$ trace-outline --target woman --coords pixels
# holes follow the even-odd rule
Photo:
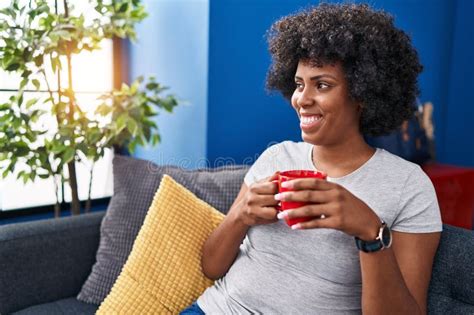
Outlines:
[[[364,135],[379,135],[388,133],[399,127],[404,120],[410,118],[417,93],[417,77],[422,68],[407,35],[393,25],[393,19],[386,13],[374,11],[365,5],[336,5],[324,4],[279,20],[273,25],[269,34],[269,44],[273,62],[267,78],[268,88],[279,91],[289,100],[299,118],[303,142],[296,143],[288,141],[272,146],[263,153],[248,172],[239,194],[224,221],[210,236],[203,247],[202,268],[207,277],[218,280],[184,313],[229,314],[259,313],[268,314],[425,314],[427,294],[433,260],[442,228],[439,210],[433,186],[420,167],[382,150],[370,147],[364,140]],[[291,169],[311,169],[326,172],[328,181],[316,179],[299,179],[288,182],[295,192],[277,194],[274,172]],[[307,206],[279,213],[275,208],[280,200],[309,202]],[[295,225],[290,229],[281,218],[314,217],[311,221]]]

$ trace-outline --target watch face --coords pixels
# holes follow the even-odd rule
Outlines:
[[[382,243],[386,248],[390,247],[392,239],[391,236],[391,232],[388,226],[385,226],[382,231]]]

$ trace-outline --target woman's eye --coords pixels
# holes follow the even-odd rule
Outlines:
[[[296,89],[302,89],[303,88],[303,84],[301,83],[297,83],[299,82],[295,83],[296,87]]]
[[[321,82],[317,84],[317,88],[320,89],[326,89],[330,87],[329,85],[323,82]]]

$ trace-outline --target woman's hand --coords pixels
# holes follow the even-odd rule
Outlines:
[[[299,208],[285,211],[279,214],[278,218],[284,218],[315,217],[312,220],[296,224],[291,227],[294,229],[333,228],[367,241],[375,239],[381,225],[381,221],[375,213],[366,204],[340,185],[325,180],[310,178],[296,179],[282,183],[282,186],[289,188],[295,191],[286,192],[275,195],[275,200],[288,201],[305,202],[309,204]]]
[[[275,208],[279,202],[273,197],[278,191],[277,184],[273,181],[277,179],[277,174],[274,174],[273,176],[266,178],[251,185],[242,200],[241,206],[237,214],[238,219],[247,226],[266,224],[277,222],[277,211]]]

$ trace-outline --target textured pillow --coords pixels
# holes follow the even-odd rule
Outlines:
[[[213,281],[203,275],[200,264],[202,246],[209,235],[219,224],[223,220],[224,215],[195,196],[185,188],[177,183],[170,177],[165,175],[156,194],[143,224],[135,241],[130,255],[111,291],[99,308],[96,314],[177,314],[199,296]]]
[[[137,235],[163,175],[168,174],[200,198],[222,212],[227,212],[239,191],[248,167],[242,166],[226,167],[189,171],[173,166],[158,166],[151,162],[123,156],[116,156],[113,161],[114,185],[114,194],[110,202],[105,216],[101,225],[101,235],[99,247],[96,256],[96,262],[78,297],[81,301],[99,305],[110,291],[132,249],[133,242]]]

